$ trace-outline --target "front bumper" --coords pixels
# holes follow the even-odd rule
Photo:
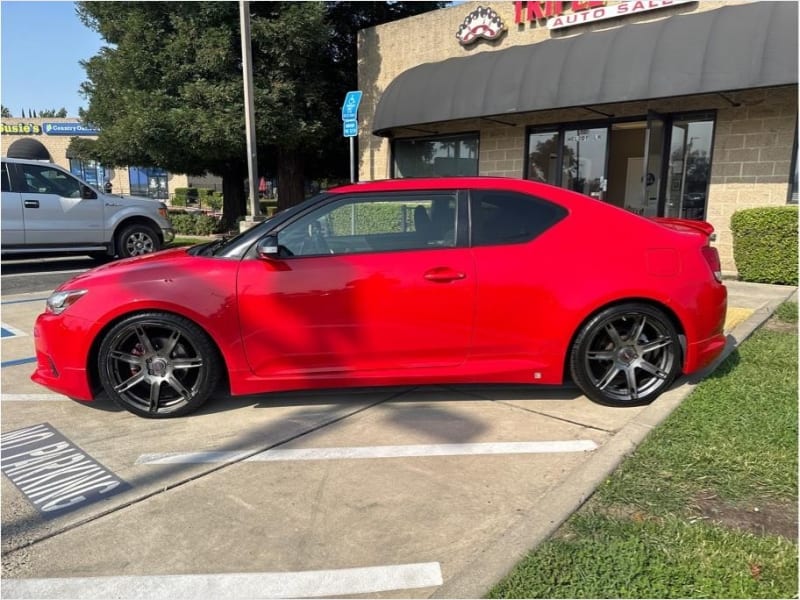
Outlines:
[[[57,315],[41,313],[34,324],[34,338],[37,362],[35,372],[30,376],[33,381],[51,390],[77,400],[90,401],[94,398],[90,378],[87,369],[91,340],[89,333],[90,322],[63,314]]]

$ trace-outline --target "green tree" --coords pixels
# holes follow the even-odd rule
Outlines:
[[[78,14],[86,25],[100,34],[109,43],[97,55],[82,63],[88,78],[81,88],[90,105],[80,116],[102,130],[97,140],[73,139],[71,149],[78,154],[114,165],[159,166],[173,172],[192,174],[213,173],[223,178],[224,212],[229,226],[245,211],[246,154],[238,2],[78,2]],[[272,169],[277,173],[280,209],[303,200],[305,175],[342,167],[320,158],[333,139],[341,140],[340,106],[346,89],[356,89],[355,31],[349,28],[372,25],[378,12],[396,16],[397,8],[376,10],[375,6],[390,3],[352,3],[353,10],[368,14],[364,19],[352,19],[333,3],[305,2],[250,2],[257,148],[262,172]],[[438,3],[418,3],[436,7]]]
[[[0,105],[0,109],[2,118],[12,118],[12,114],[10,110],[6,106],[2,105]]]
[[[54,109],[39,109],[38,114],[39,118],[63,118],[67,117],[67,109],[63,107],[57,110],[53,108]]]

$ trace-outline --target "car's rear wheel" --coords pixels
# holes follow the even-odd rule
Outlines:
[[[150,418],[161,418],[185,415],[199,408],[215,389],[220,377],[219,358],[215,347],[205,332],[193,322],[176,315],[165,313],[143,313],[128,317],[111,328],[102,340],[98,356],[99,375],[104,390],[117,405],[135,414]]]
[[[607,308],[596,315],[582,327],[572,347],[570,362],[570,369],[574,381],[588,397],[599,403],[617,406],[628,406],[649,404],[670,386],[680,370],[682,353],[675,326],[662,311],[650,305],[638,303],[628,303]]]
[[[160,250],[161,246],[159,238],[157,234],[152,227],[142,224],[133,224],[125,227],[120,231],[117,240],[117,252],[120,257],[124,258],[151,253]]]

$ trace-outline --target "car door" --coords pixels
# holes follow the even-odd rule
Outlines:
[[[25,221],[25,244],[30,245],[52,245],[99,244],[104,241],[104,208],[103,203],[94,192],[73,176],[50,164],[35,164],[17,163],[21,187],[20,191]],[[83,197],[83,189],[87,189],[92,197]]]
[[[336,377],[341,380],[354,373],[395,376],[399,382],[419,375],[427,369],[448,369],[464,363],[471,340],[475,289],[474,270],[469,249],[456,244],[456,193],[438,192],[427,194],[357,195],[331,200],[283,227],[277,234],[280,256],[274,259],[243,260],[239,270],[238,291],[242,337],[249,362],[256,375],[271,377]],[[439,206],[438,230],[424,229],[422,212],[431,213]]]
[[[20,245],[24,243],[24,216],[21,195],[12,189],[7,163],[3,162],[1,167],[0,174],[2,178],[2,191],[0,192],[2,196],[0,223],[2,227],[2,246]]]
[[[475,334],[471,356],[476,362],[497,361],[529,370],[533,381],[553,354],[548,347],[548,330],[559,320],[559,308],[551,291],[553,272],[568,271],[569,265],[559,264],[559,249],[553,238],[544,235],[568,214],[562,206],[518,192],[487,190],[472,190],[470,194],[471,245],[475,263],[477,284]]]

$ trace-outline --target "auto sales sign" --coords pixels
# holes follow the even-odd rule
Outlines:
[[[526,22],[545,22],[548,29],[552,30],[561,29],[578,25],[638,14],[697,1],[695,0],[646,0],[626,1],[610,4],[603,0],[597,1],[570,2],[562,1],[515,1],[515,23],[520,24]]]

